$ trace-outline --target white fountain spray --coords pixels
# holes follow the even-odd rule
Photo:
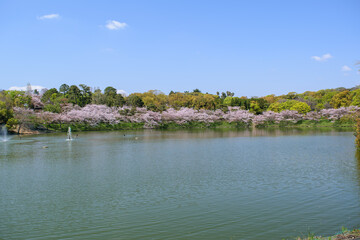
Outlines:
[[[72,139],[71,127],[68,127],[67,138],[66,140],[69,141],[73,140]]]
[[[9,139],[7,133],[7,129],[5,125],[4,125],[1,130],[1,134],[2,138],[1,137],[2,142],[7,142]]]

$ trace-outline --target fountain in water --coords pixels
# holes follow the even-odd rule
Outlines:
[[[0,143],[3,142],[7,144],[13,144],[26,143],[34,141],[31,139],[22,139],[19,134],[19,140],[14,140],[12,136],[8,136],[8,131],[6,127],[6,125],[2,126],[0,126]]]
[[[69,141],[73,140],[72,139],[71,127],[68,127],[67,138],[66,140]]]
[[[1,140],[3,142],[7,142],[9,139],[7,133],[7,129],[5,125],[4,125],[1,130],[1,137],[2,135]]]

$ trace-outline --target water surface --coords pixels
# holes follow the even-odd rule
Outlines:
[[[66,141],[66,134],[53,134],[27,137],[20,140],[13,136],[12,141],[0,144],[0,238],[7,239],[280,239],[314,232],[325,236],[339,231],[341,226],[358,227],[360,223],[360,163],[355,156],[354,139],[352,132],[277,130],[235,131],[208,131],[150,131],[128,132],[97,132],[81,133],[72,141]]]

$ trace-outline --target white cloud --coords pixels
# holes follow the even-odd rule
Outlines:
[[[120,89],[118,89],[117,92],[117,94],[120,94],[125,97],[126,96],[129,94],[125,91]]]
[[[352,70],[349,66],[345,65],[341,68],[341,71],[347,72]]]
[[[325,61],[333,57],[330,53],[326,53],[328,54],[325,54],[319,57],[320,56],[312,56],[311,58],[317,61]]]
[[[22,87],[12,86],[14,87],[10,87],[9,90],[25,91],[27,90],[27,86]],[[31,84],[31,89],[33,90],[38,89],[36,90],[41,91],[43,89],[44,89],[46,88],[42,86],[32,85]]]
[[[122,23],[114,20],[108,20],[106,25],[104,26],[110,30],[117,30],[126,28],[128,25],[126,23]]]
[[[47,14],[49,15],[44,15],[36,18],[39,20],[43,20],[52,19],[56,19],[60,18],[60,15],[58,14]]]

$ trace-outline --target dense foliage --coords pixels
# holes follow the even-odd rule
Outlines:
[[[14,109],[15,115],[18,116],[20,122],[24,123],[41,124],[57,124],[61,125],[78,124],[86,124],[90,126],[95,126],[103,123],[115,125],[123,122],[136,123],[143,123],[144,127],[151,128],[160,127],[170,123],[175,123],[181,125],[187,124],[193,122],[201,122],[207,124],[224,121],[228,123],[240,123],[244,126],[270,124],[276,124],[297,123],[304,120],[313,121],[319,121],[323,120],[332,121],[337,121],[342,120],[346,122],[355,120],[360,107],[354,106],[345,108],[333,109],[326,109],[316,112],[310,112],[306,114],[302,114],[292,110],[287,110],[279,112],[267,111],[262,114],[257,115],[247,110],[243,110],[238,107],[230,107],[226,113],[221,110],[208,110],[202,109],[198,110],[191,108],[182,108],[178,110],[171,108],[161,112],[154,112],[145,108],[117,107],[108,107],[104,105],[88,105],[82,108],[76,107],[60,113],[54,113],[42,111],[37,113],[33,110],[16,107]]]
[[[360,106],[360,91],[357,87],[350,89],[341,88],[321,90],[314,92],[308,91],[300,94],[293,92],[280,96],[270,95],[263,97],[237,97],[230,91],[215,94],[203,93],[198,89],[188,92],[171,92],[167,95],[157,90],[153,90],[143,93],[135,93],[125,96],[119,94],[115,88],[110,86],[101,91],[100,89],[92,89],[83,83],[78,86],[63,84],[58,89],[52,88],[41,92],[33,91],[29,87],[27,91],[0,91],[0,124],[6,124],[10,127],[27,125],[33,128],[41,126],[72,124],[85,124],[92,126],[103,124],[117,125],[123,123],[135,123],[140,124],[144,127],[165,127],[172,123],[180,125],[189,124],[195,122],[210,124],[221,122],[240,124],[242,126],[274,124],[297,123],[303,121],[349,121],[353,123]]]

